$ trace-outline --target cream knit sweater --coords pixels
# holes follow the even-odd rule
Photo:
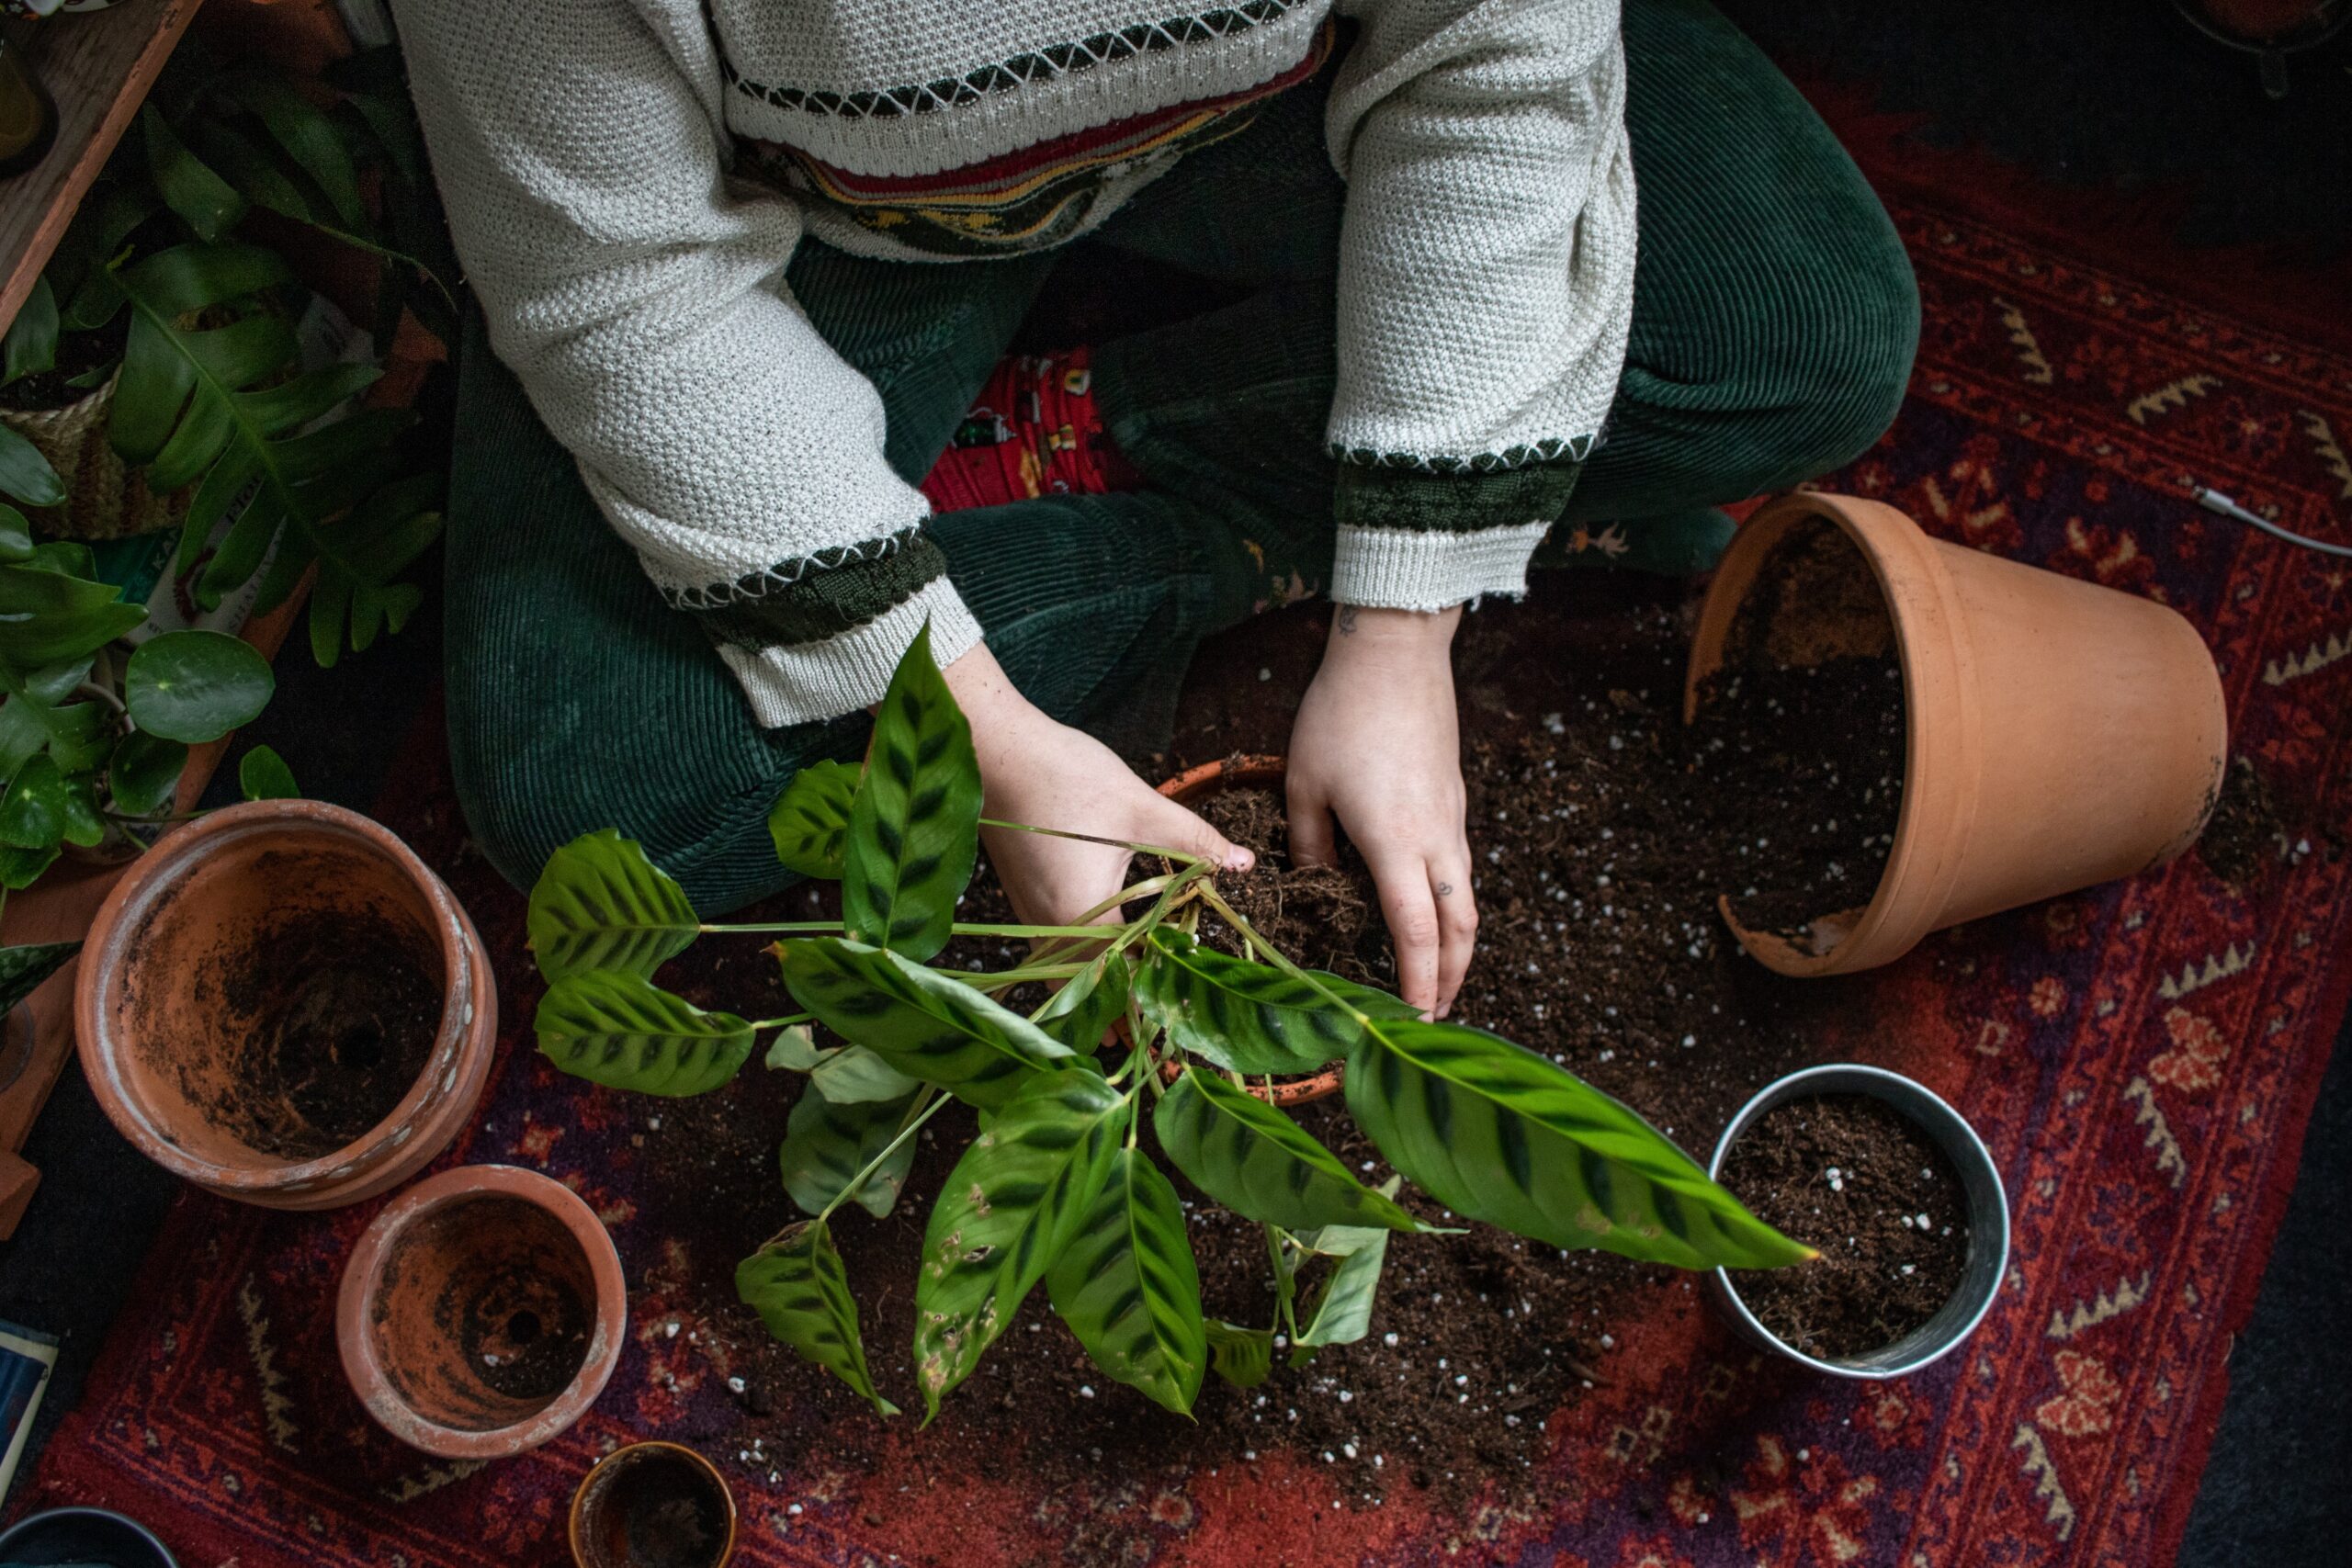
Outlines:
[[[1245,0],[1171,17],[1182,0],[394,0],[415,92],[457,243],[498,350],[669,602],[705,615],[763,725],[828,718],[872,702],[925,617],[943,664],[979,638],[925,532],[926,500],[885,464],[880,399],[816,333],[787,294],[783,269],[804,231],[854,252],[941,265],[938,254],[760,175],[779,152],[844,185],[946,174],[1093,130],[1244,93],[1300,65],[1332,13],[1361,22],[1329,100],[1328,151],[1349,186],[1338,279],[1338,383],[1327,435],[1341,464],[1335,601],[1425,610],[1524,589],[1526,565],[1602,423],[1624,357],[1634,265],[1634,187],[1623,118],[1624,73],[1615,0]],[[1060,243],[1099,223],[1175,156],[1172,147],[1108,165],[1027,243]],[[881,597],[824,592],[824,573],[880,572]]]

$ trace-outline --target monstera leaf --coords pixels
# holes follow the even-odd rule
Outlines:
[[[900,660],[876,713],[866,776],[855,794],[843,848],[842,912],[850,935],[919,961],[935,954],[947,942],[956,907],[974,867],[982,791],[968,726],[935,665],[927,622]]]
[[[1450,1023],[1381,1019],[1370,1021],[1349,1060],[1344,1093],[1354,1120],[1404,1177],[1456,1213],[1563,1248],[1592,1247],[1686,1269],[1781,1267],[1815,1255],[1758,1220],[1639,1115],[1534,1053],[1485,1032]]]

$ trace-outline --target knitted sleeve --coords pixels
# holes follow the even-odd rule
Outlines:
[[[1363,24],[1330,96],[1327,130],[1331,155],[1348,185],[1338,283],[1339,369],[1328,435],[1340,467],[1336,496],[1339,535],[1331,598],[1343,604],[1429,610],[1524,589],[1527,560],[1565,504],[1611,400],[1623,361],[1631,314],[1635,248],[1634,186],[1623,120],[1624,71],[1616,0],[1340,0]]]
[[[788,200],[734,188],[725,175],[718,62],[693,6],[638,6],[619,0],[397,0],[402,42],[455,241],[501,358],[514,369],[549,430],[575,457],[587,487],[669,603],[701,621],[767,727],[832,717],[879,699],[897,660],[926,617],[943,665],[978,641],[980,631],[944,574],[944,557],[927,533],[928,502],[885,462],[883,406],[872,385],[832,353],[787,296],[782,272],[801,233]]]

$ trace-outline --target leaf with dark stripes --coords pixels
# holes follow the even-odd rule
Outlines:
[[[935,1416],[941,1398],[970,1373],[989,1344],[1009,1325],[1027,1293],[1059,1257],[1102,1190],[1129,1118],[1129,1103],[1097,1073],[1074,1068],[1032,1077],[1021,1092],[983,1121],[982,1130],[947,1178],[928,1221],[915,1293],[914,1359],[929,1417]]]
[[[985,1109],[1004,1103],[1036,1072],[1066,1066],[1094,1066],[1020,1016],[962,983],[876,947],[838,937],[791,939],[776,945],[786,986],[798,1003],[834,1032],[871,1050],[895,1069]]]
[[[1109,1029],[1125,1011],[1132,970],[1125,953],[1105,953],[1092,961],[1055,993],[1035,1021],[1039,1027],[1078,1053],[1091,1055],[1100,1048]]]
[[[1205,1322],[1206,1340],[1210,1349],[1213,1368],[1220,1377],[1237,1389],[1251,1389],[1264,1382],[1272,1372],[1272,1329],[1269,1328],[1248,1329],[1215,1318]]]
[[[703,1093],[732,1080],[753,1048],[753,1028],[747,1021],[728,1012],[707,1012],[629,973],[594,971],[565,976],[553,983],[538,1006],[535,1021],[541,1052],[566,1072],[608,1087],[673,1098]]]
[[[553,853],[531,890],[526,923],[530,945],[541,975],[551,981],[571,973],[595,970],[627,972],[649,978],[662,964],[691,944],[699,931],[699,920],[682,887],[649,860],[639,844],[609,829],[581,836]]]
[[[784,1185],[795,1202],[812,1216],[825,1210],[855,1176],[882,1153],[902,1128],[910,1100],[837,1104],[814,1087],[804,1089],[789,1117],[778,1156]],[[915,1153],[916,1140],[910,1139],[865,1180],[854,1200],[877,1218],[889,1213],[904,1184]]]
[[[1486,1032],[1451,1023],[1375,1020],[1349,1057],[1345,1098],[1355,1121],[1404,1176],[1457,1213],[1562,1247],[1593,1247],[1687,1269],[1780,1267],[1814,1256],[1757,1219],[1638,1114],[1536,1054]]]
[[[1345,1055],[1361,1032],[1354,1017],[1306,981],[1266,965],[1228,956],[1201,945],[1189,934],[1162,927],[1149,933],[1153,954],[1136,976],[1136,998],[1145,1016],[1161,1026],[1174,1044],[1232,1071],[1251,1075],[1299,1075],[1312,1073]],[[1410,1017],[1418,1014],[1399,998],[1318,972],[1317,977],[1361,1011],[1375,1016]]]
[[[1406,1211],[1358,1181],[1344,1165],[1283,1112],[1213,1073],[1191,1066],[1157,1105],[1154,1121],[1161,1145],[1178,1168],[1207,1194],[1243,1217],[1295,1230],[1329,1224],[1377,1226],[1402,1231],[1422,1228]]]
[[[843,875],[843,849],[860,775],[856,766],[830,759],[802,767],[771,809],[766,822],[779,860],[787,868],[813,879],[840,880]]]
[[[83,943],[75,942],[18,945],[0,948],[0,1016],[5,1016],[81,951]]]
[[[853,1044],[829,1054],[809,1069],[812,1080],[828,1100],[841,1105],[903,1100],[920,1088],[918,1080],[899,1072],[876,1054],[865,1046]]]
[[[1046,1279],[1052,1304],[1095,1361],[1113,1379],[1137,1388],[1170,1411],[1190,1413],[1208,1359],[1198,1273],[1178,1194],[1170,1182],[1137,1150],[1123,1147],[1115,1151],[1105,1184]]]
[[[855,794],[843,848],[843,916],[851,935],[920,961],[937,953],[948,941],[955,908],[974,869],[982,789],[968,728],[933,658],[928,622],[904,653],[876,713],[865,778]]]
[[[878,1393],[873,1382],[860,1337],[857,1311],[826,1224],[810,1221],[793,1225],[739,1265],[735,1275],[739,1299],[757,1310],[771,1335],[806,1359],[834,1374],[867,1400],[885,1416],[898,1415],[897,1407]]]

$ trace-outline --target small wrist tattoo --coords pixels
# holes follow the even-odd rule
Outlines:
[[[1356,622],[1359,606],[1344,604],[1338,607],[1336,626],[1338,631],[1341,636],[1352,635],[1356,629]]]

